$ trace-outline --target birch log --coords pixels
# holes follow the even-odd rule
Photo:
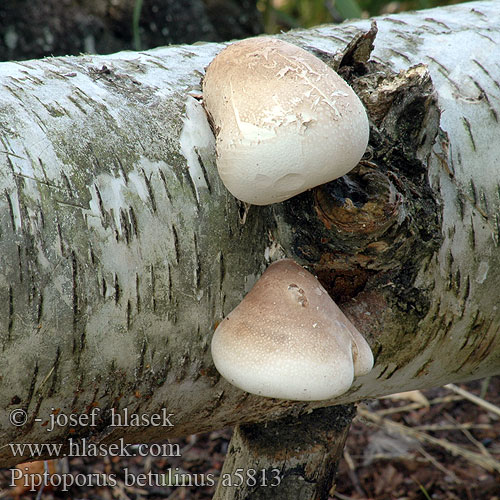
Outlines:
[[[96,442],[155,440],[237,424],[297,415],[314,408],[500,373],[500,168],[500,3],[493,1],[377,18],[378,31],[369,63],[369,20],[292,32],[281,37],[308,49],[341,71],[363,99],[371,118],[370,154],[353,174],[281,204],[247,209],[224,190],[215,168],[214,140],[198,97],[203,70],[223,45],[205,44],[99,56],[68,57],[0,64],[0,463],[6,466],[24,460],[13,456],[9,443],[65,442],[70,437],[90,437]],[[245,394],[218,377],[208,350],[214,327],[242,298],[270,262],[286,255],[314,271],[369,341],[377,359],[373,372],[358,379],[348,393],[332,401],[310,404],[273,400]],[[111,413],[157,415],[166,408],[172,425],[112,426]],[[57,425],[49,432],[54,415],[83,415],[96,414],[95,424]]]

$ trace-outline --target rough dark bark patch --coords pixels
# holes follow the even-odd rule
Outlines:
[[[327,500],[329,495],[351,421],[355,414],[354,405],[347,405],[318,409],[298,417],[288,417],[265,424],[248,424],[237,426],[232,437],[214,500],[224,500],[250,498],[257,500],[280,498],[285,499],[298,499]],[[239,489],[223,485],[226,478],[239,469],[244,474],[256,475],[257,481],[247,478]]]
[[[433,86],[425,66],[415,66],[403,73],[396,74],[369,59],[377,31],[373,23],[369,32],[358,34],[344,51],[329,61],[350,83],[363,101],[369,115],[371,129],[369,147],[365,157],[353,171],[343,177],[283,203],[282,215],[293,229],[289,250],[305,264],[311,266],[334,299],[346,302],[364,290],[374,289],[390,282],[392,292],[387,297],[389,303],[416,312],[419,318],[424,316],[429,306],[425,291],[412,287],[419,263],[430,256],[439,247],[440,207],[428,184],[426,160],[438,130],[439,113],[433,95]]]

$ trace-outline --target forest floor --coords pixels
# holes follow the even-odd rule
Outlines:
[[[376,400],[366,401],[358,405],[358,414],[352,424],[334,487],[330,493],[330,500],[500,500],[500,376],[484,380],[423,391],[414,391]],[[27,492],[23,484],[25,477],[18,478],[15,488],[10,486],[14,472],[0,469],[0,498],[20,500],[36,498],[46,500],[70,499],[129,500],[207,500],[212,498],[231,435],[231,428],[219,431],[170,440],[171,450],[179,450],[178,456],[159,457],[107,457],[98,459],[90,457],[77,457],[47,462],[37,462],[29,468],[29,473],[42,473],[46,470],[58,477],[68,473],[80,478],[84,486],[74,486],[67,490],[46,488],[41,492]],[[115,478],[114,486],[88,486],[92,473]],[[164,478],[170,468],[169,486],[156,478]]]

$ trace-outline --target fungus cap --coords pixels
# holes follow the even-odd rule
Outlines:
[[[276,398],[307,401],[329,399],[346,392],[352,384],[354,376],[367,374],[373,366],[373,356],[369,346],[363,337],[337,306],[314,276],[290,259],[284,259],[273,264],[269,267],[242,301],[218,326],[213,336],[211,349],[214,363],[221,375],[232,384],[250,393]]]
[[[343,175],[356,166],[367,148],[369,132],[368,118],[361,102],[349,85],[332,69],[312,54],[292,44],[271,37],[261,37],[236,42],[221,51],[208,66],[203,82],[203,96],[204,106],[211,120],[216,137],[217,166],[221,178],[227,189],[236,197],[251,204],[264,205],[282,201],[313,187],[330,181]]]

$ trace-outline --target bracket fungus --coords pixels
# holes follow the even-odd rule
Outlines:
[[[342,176],[356,166],[366,149],[369,136],[368,118],[362,103],[348,84],[332,69],[312,54],[292,44],[271,37],[260,37],[233,43],[219,53],[208,66],[203,81],[203,101],[216,137],[217,168],[224,185],[237,198],[250,204],[265,205],[283,201],[304,191]]]
[[[329,399],[344,393],[351,387],[354,377],[368,373],[373,367],[373,355],[367,342],[334,302],[315,277],[291,259],[284,259],[270,265],[244,299],[217,327],[212,340],[212,356],[216,367],[223,377],[234,385],[248,392],[262,396],[292,400],[308,401]]]

